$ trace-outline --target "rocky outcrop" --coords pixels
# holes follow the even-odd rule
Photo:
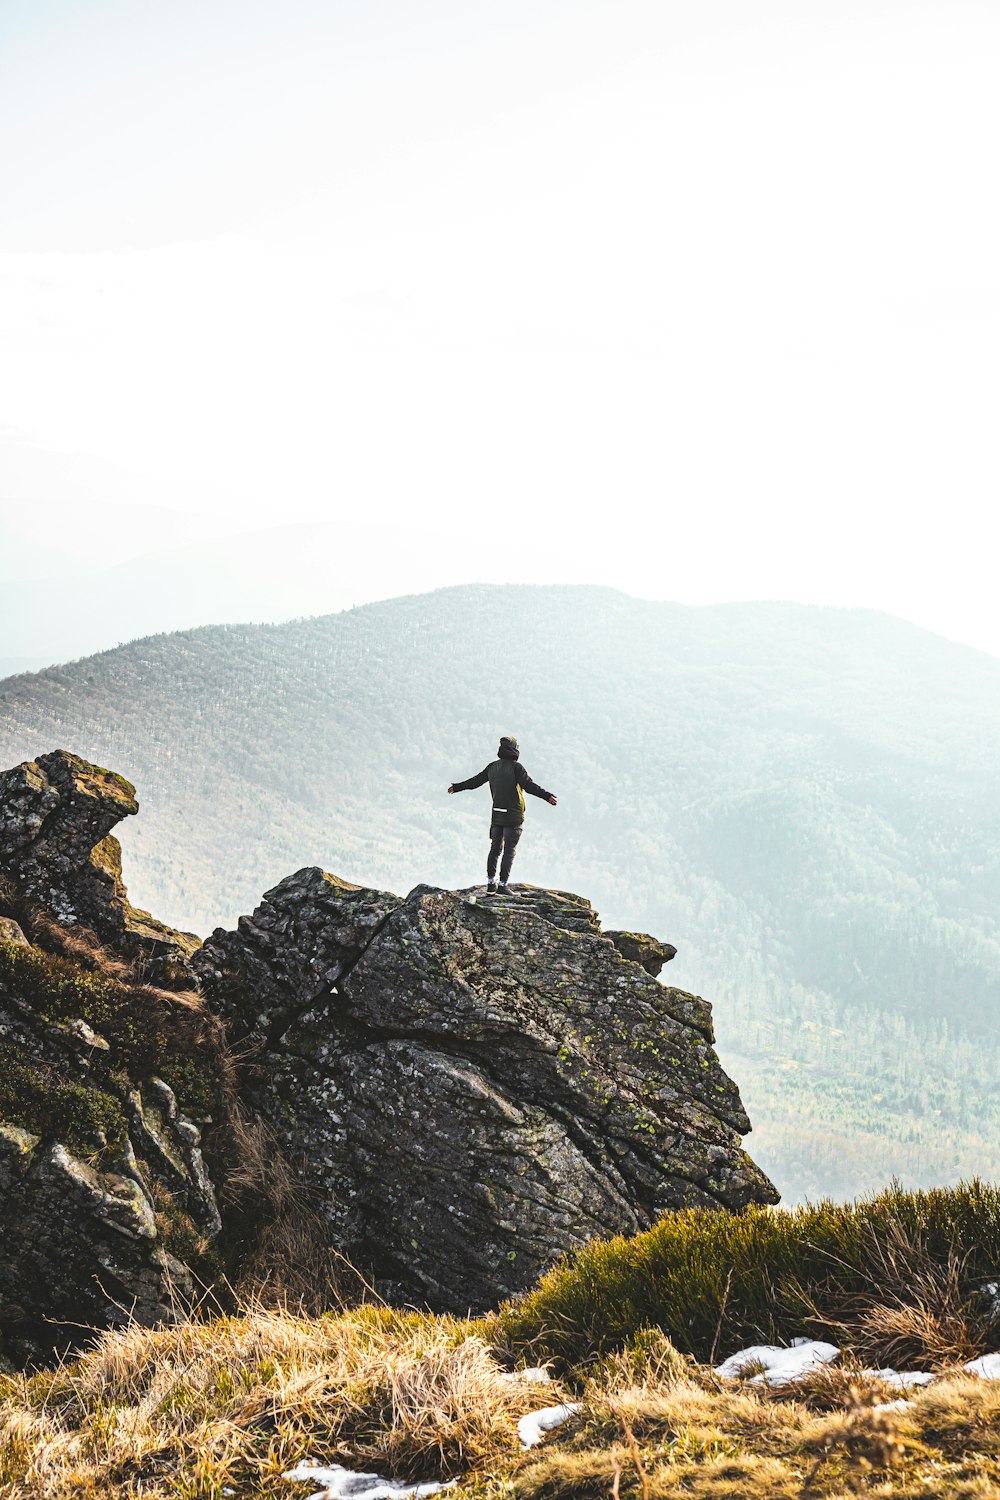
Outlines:
[[[206,1247],[222,1228],[215,1195],[202,1155],[200,1128],[179,1110],[174,1093],[162,1079],[149,1078],[135,1085],[123,1071],[124,1056],[80,1015],[54,1019],[45,1013],[66,973],[27,943],[19,944],[0,934],[0,1204],[0,1353],[28,1359],[78,1341],[81,1327],[105,1328],[133,1317],[147,1324],[171,1319],[194,1291],[191,1273],[174,1252],[178,1234],[186,1250],[199,1236]]]
[[[332,992],[401,902],[397,896],[357,887],[318,868],[306,868],[285,879],[264,897],[252,916],[242,916],[234,933],[218,930],[194,956],[191,967],[227,1023],[231,1040],[243,1044],[248,1038],[264,1050],[280,1039],[298,1013],[317,996]]]
[[[111,1327],[133,1316],[146,1324],[169,1320],[195,1292],[189,1265],[206,1252],[222,1228],[215,1192],[201,1152],[202,1123],[188,1117],[158,1068],[172,1069],[204,1115],[213,1095],[212,1058],[199,1055],[210,1019],[197,1013],[197,998],[153,990],[142,980],[184,962],[197,941],[133,910],[121,879],[120,848],[110,829],[137,810],[133,788],[120,777],[59,751],[0,775],[0,1204],[0,1357],[31,1360],[79,1341],[82,1329]],[[71,939],[60,953],[42,946],[56,932]]]
[[[21,898],[35,902],[60,922],[85,926],[132,958],[141,955],[158,966],[187,956],[199,942],[196,935],[178,932],[130,905],[122,878],[121,847],[110,829],[139,810],[134,787],[122,777],[59,749],[0,774],[0,870],[16,887]]]
[[[205,1252],[222,1228],[215,1192],[201,1153],[201,1127],[182,1113],[172,1089],[158,1076],[132,1078],[147,1055],[146,1038],[107,1041],[82,1014],[73,1014],[73,1002],[129,1001],[134,992],[116,980],[113,985],[86,971],[74,982],[66,964],[11,933],[12,921],[0,931],[0,1296],[0,1356],[28,1361],[79,1342],[81,1330],[111,1327],[133,1318],[147,1324],[170,1320],[190,1302],[195,1284],[183,1259],[199,1243]]]
[[[224,1016],[236,1046],[254,1052],[246,1087],[253,1106],[268,1121],[326,1218],[336,1245],[402,1295],[445,1308],[482,1308],[526,1286],[558,1255],[592,1237],[643,1228],[667,1207],[776,1201],[775,1189],[741,1149],[740,1138],[750,1127],[736,1088],[715,1057],[710,1008],[702,999],[659,984],[646,966],[671,954],[653,939],[628,933],[633,959],[603,933],[588,902],[567,893],[528,889],[514,900],[419,887],[405,899],[350,887],[315,869],[301,871],[273,889],[235,933],[216,932],[193,959],[205,993]]]
[[[212,1153],[201,1153],[204,1128],[225,1139],[236,1108],[257,1118],[298,1178],[298,1199],[325,1223],[329,1243],[375,1279],[384,1294],[450,1309],[484,1308],[528,1285],[555,1258],[592,1237],[642,1229],[667,1207],[776,1202],[775,1189],[741,1148],[749,1125],[736,1088],[715,1056],[710,1006],[655,977],[675,950],[645,934],[603,931],[588,901],[569,893],[528,888],[506,899],[419,886],[406,897],[355,886],[313,867],[279,883],[233,931],[218,931],[202,946],[130,908],[111,827],[137,809],[131,785],[62,751],[0,775],[0,1192],[8,1209],[0,1223],[0,1354],[36,1355],[54,1321],[105,1327],[129,1313],[149,1322],[169,1317],[209,1266],[228,1273],[247,1250],[246,1235],[268,1227],[222,1193]],[[100,948],[48,949],[40,911],[76,932],[88,928],[125,961],[116,966]],[[155,966],[179,966],[201,992],[182,996],[140,983]],[[226,1053],[206,1047],[225,1027]]]

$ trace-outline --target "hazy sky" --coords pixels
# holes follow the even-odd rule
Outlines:
[[[0,512],[15,574],[46,566],[53,553],[102,556],[102,506],[116,504],[118,554],[258,527],[322,519],[408,527],[452,580],[594,580],[682,602],[772,597],[876,606],[1000,653],[997,573],[1000,380],[1000,8],[994,0],[891,4],[889,0],[368,0],[170,0],[5,0],[0,9]],[[189,513],[181,523],[150,506]]]

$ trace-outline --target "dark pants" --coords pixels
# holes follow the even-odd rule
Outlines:
[[[496,877],[497,865],[502,849],[503,855],[500,865],[500,882],[505,884],[508,879],[523,826],[509,827],[493,825],[490,830],[490,847],[487,866],[488,883],[493,883]]]

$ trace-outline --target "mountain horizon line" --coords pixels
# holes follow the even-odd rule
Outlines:
[[[606,583],[590,582],[495,582],[472,580],[425,589],[418,589],[344,605],[337,609],[292,614],[279,619],[238,618],[182,625],[123,638],[113,644],[39,664],[18,666],[7,672],[4,665],[19,658],[0,656],[0,682],[74,665],[147,642],[177,635],[187,636],[214,630],[277,629],[334,618],[420,599],[461,594],[468,591],[555,592],[580,595],[589,593],[618,597],[640,605],[695,613],[748,611],[779,609],[888,621],[959,650],[1000,662],[1000,656],[984,648],[967,643],[878,606],[822,603],[779,597],[768,597],[693,603],[668,598],[654,599]]]

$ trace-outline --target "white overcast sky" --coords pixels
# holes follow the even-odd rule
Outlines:
[[[443,581],[594,581],[692,603],[763,597],[878,607],[1000,654],[997,575],[1000,381],[1000,6],[995,1],[788,0],[170,0],[4,0],[0,8],[0,498],[8,545],[37,569],[33,546],[92,559],[148,550],[159,534],[197,546],[231,532],[317,519],[405,529],[415,551],[432,552]]]

